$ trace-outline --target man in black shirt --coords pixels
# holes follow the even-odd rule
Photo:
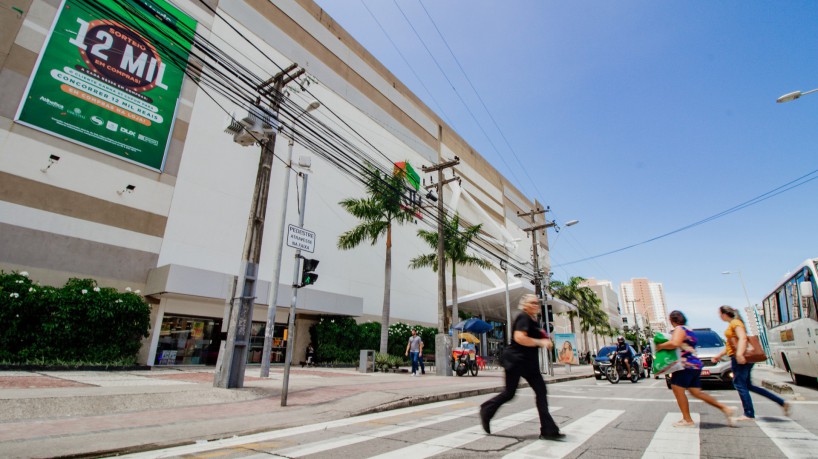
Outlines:
[[[503,392],[481,405],[480,414],[482,426],[486,432],[490,434],[490,420],[501,406],[514,397],[520,378],[524,378],[535,392],[536,398],[536,404],[540,419],[540,440],[558,440],[565,436],[561,432],[548,411],[546,386],[539,369],[538,348],[545,347],[549,349],[553,348],[553,344],[546,333],[539,326],[536,320],[536,315],[540,309],[540,301],[535,295],[527,294],[522,297],[518,307],[524,311],[515,318],[512,330],[512,343],[505,351],[503,357],[503,365],[505,369],[505,388]]]

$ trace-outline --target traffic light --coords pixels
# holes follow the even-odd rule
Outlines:
[[[302,271],[301,282],[299,287],[304,287],[309,285],[313,285],[318,279],[318,275],[313,272],[317,267],[319,260],[303,258],[302,267]]]

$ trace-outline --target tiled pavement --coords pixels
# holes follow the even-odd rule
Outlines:
[[[440,377],[430,374],[420,377],[411,377],[405,373],[358,373],[351,369],[291,369],[287,408],[281,406],[282,368],[273,368],[269,378],[258,378],[258,367],[249,367],[245,377],[245,387],[241,389],[221,389],[213,387],[213,370],[198,368],[144,371],[106,372],[0,372],[0,457],[43,457],[105,454],[193,442],[341,418],[388,407],[402,406],[499,391],[503,385],[502,370],[483,371],[476,377]],[[572,374],[566,374],[563,368],[556,368],[554,380],[591,376],[590,366],[574,367]]]

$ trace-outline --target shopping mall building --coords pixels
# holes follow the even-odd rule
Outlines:
[[[152,306],[150,332],[138,358],[148,365],[214,365],[223,338],[233,285],[240,269],[261,149],[256,145],[243,147],[224,131],[234,114],[245,109],[222,95],[201,86],[166,55],[167,38],[134,32],[117,23],[122,5],[150,10],[178,28],[192,27],[204,40],[257,73],[269,77],[293,63],[307,71],[287,87],[284,95],[303,108],[316,99],[322,104],[311,115],[375,156],[384,168],[396,162],[409,162],[428,183],[431,176],[420,169],[458,157],[461,163],[446,173],[462,177],[444,187],[443,201],[466,221],[483,224],[484,235],[497,241],[494,252],[503,254],[505,241],[519,267],[531,259],[531,238],[523,229],[545,221],[539,214],[534,223],[517,215],[544,205],[524,195],[312,1],[72,0],[20,0],[0,14],[0,229],[0,270],[25,271],[42,284],[61,285],[71,277],[95,278],[101,286],[138,290]],[[384,241],[343,252],[336,248],[339,235],[359,223],[338,205],[342,199],[364,197],[365,188],[335,165],[312,154],[303,227],[316,234],[311,258],[320,260],[318,283],[298,290],[294,360],[303,359],[311,325],[322,315],[350,316],[359,321],[380,321],[384,289]],[[285,168],[274,160],[253,316],[253,341],[247,359],[259,363],[269,303],[276,305],[272,362],[282,361],[292,292],[294,249],[284,246],[277,298],[270,298],[274,245],[281,220],[281,194]],[[434,229],[428,218],[392,229],[391,321],[437,326],[437,277],[430,269],[408,269],[409,259],[432,251],[416,234],[419,229]],[[506,277],[495,257],[496,269],[458,268],[459,307],[490,320],[505,321],[507,278],[512,312],[520,295],[533,289],[527,278]],[[291,179],[286,224],[297,224],[301,180]],[[547,235],[538,234],[541,268],[549,270]],[[287,158],[287,141],[282,136],[274,146],[277,158]],[[296,141],[293,157],[310,156],[310,152]],[[177,56],[196,51],[177,40]]]

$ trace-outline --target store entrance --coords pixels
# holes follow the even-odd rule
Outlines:
[[[216,365],[221,341],[220,333],[222,325],[222,318],[205,318],[185,316],[165,315],[163,319],[154,365]]]

